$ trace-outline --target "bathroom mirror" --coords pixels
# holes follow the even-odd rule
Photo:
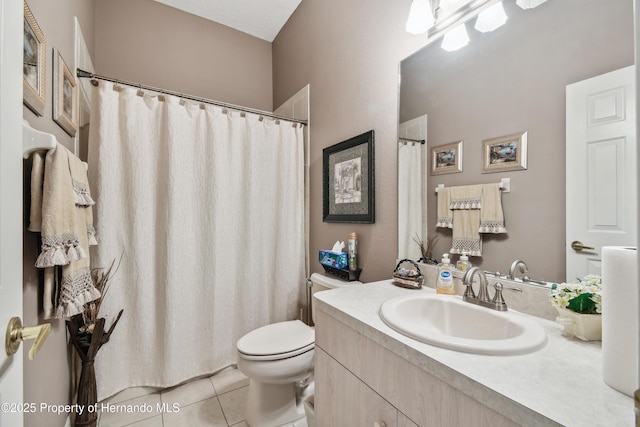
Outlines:
[[[559,282],[565,280],[565,127],[565,89],[567,85],[634,64],[633,1],[550,0],[533,9],[523,10],[512,0],[504,0],[503,5],[508,18],[506,24],[492,32],[482,33],[474,29],[475,17],[465,24],[471,42],[457,51],[447,52],[440,47],[440,40],[436,40],[400,63],[398,167],[398,209],[399,258],[418,258],[416,238],[426,241],[428,236],[438,236],[433,255],[437,259],[451,248],[451,229],[435,228],[437,198],[435,188],[440,184],[451,186],[500,182],[502,178],[511,178],[510,192],[501,195],[507,234],[483,234],[482,257],[472,257],[471,262],[485,270],[507,273],[513,260],[522,258],[527,264],[531,278]],[[483,140],[527,132],[527,169],[483,174]],[[429,154],[430,148],[461,141],[461,172],[432,175]],[[426,140],[426,145],[405,139]]]

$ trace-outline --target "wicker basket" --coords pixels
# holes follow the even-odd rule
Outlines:
[[[408,259],[404,259],[399,262],[394,270],[393,275],[393,284],[400,287],[411,289],[421,289],[423,284],[424,279],[419,267],[413,260]],[[415,274],[400,274],[399,272],[401,265],[406,262],[411,263],[413,266],[416,272]]]

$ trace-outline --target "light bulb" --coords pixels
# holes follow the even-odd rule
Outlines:
[[[502,2],[498,2],[480,13],[476,21],[475,29],[483,33],[492,31],[503,25],[508,19],[503,6]]]
[[[516,0],[516,4],[523,9],[532,9],[546,2],[548,0]]]
[[[467,45],[469,41],[469,39],[466,28],[464,23],[455,27],[446,33],[443,38],[441,45],[442,48],[447,51],[455,51]]]
[[[433,26],[435,21],[429,5],[428,0],[413,0],[410,9],[409,17],[406,26],[406,31],[412,34],[416,35],[425,33],[430,28]]]

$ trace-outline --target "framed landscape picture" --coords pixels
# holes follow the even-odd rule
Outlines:
[[[442,145],[431,148],[431,175],[435,175],[462,172],[462,154],[463,141],[456,142]]]
[[[360,223],[375,223],[374,142],[374,130],[362,134],[324,149],[323,154],[323,222]]]
[[[53,119],[59,125],[71,136],[75,136],[77,129],[77,83],[75,78],[71,72],[57,49],[54,49],[53,54],[54,78],[53,82],[54,86],[53,103]]]
[[[46,99],[46,43],[45,38],[29,7],[25,1],[24,6],[23,58],[23,101],[26,106],[39,116],[44,114]]]
[[[521,170],[527,169],[527,132],[515,134],[489,139],[483,141],[483,164],[482,173],[488,173]]]

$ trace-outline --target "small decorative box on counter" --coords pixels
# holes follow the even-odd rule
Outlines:
[[[348,257],[347,253],[341,253],[325,250],[319,250],[319,261],[321,265],[338,269],[346,269],[348,266]]]

